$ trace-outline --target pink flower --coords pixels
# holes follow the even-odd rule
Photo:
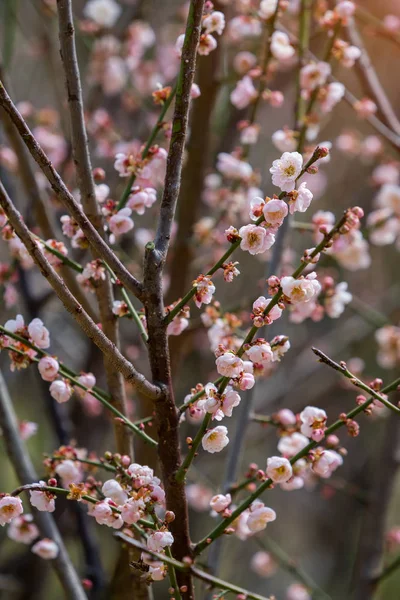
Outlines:
[[[327,416],[325,411],[316,407],[308,406],[300,413],[300,418],[302,423],[301,428],[301,433],[309,438],[311,438],[315,441],[319,442],[324,437],[324,433],[326,428],[326,424]]]
[[[334,289],[330,291],[329,296],[327,293],[325,300],[324,305],[326,313],[330,318],[338,318],[342,314],[344,310],[346,305],[352,301],[352,294],[347,290],[348,286],[347,282],[340,282]]]
[[[275,483],[282,483],[286,482],[291,478],[293,474],[292,467],[290,463],[286,458],[278,457],[272,457],[268,458],[266,471],[267,477],[271,479]]]
[[[255,379],[253,374],[249,372],[244,371],[240,376],[237,383],[239,387],[239,389],[243,391],[248,390],[253,388],[255,384]]]
[[[218,373],[222,376],[232,378],[239,377],[243,369],[243,361],[238,357],[234,354],[230,352],[226,352],[220,356],[216,359],[216,365]]]
[[[254,363],[268,363],[272,361],[273,356],[270,344],[264,340],[260,339],[255,342],[250,348],[246,350],[246,356]]]
[[[215,11],[210,14],[205,16],[203,19],[202,25],[205,30],[207,34],[216,32],[217,34],[221,35],[225,27],[225,18],[223,13],[219,11]]]
[[[276,571],[278,569],[278,565],[273,558],[270,553],[263,551],[257,551],[253,556],[251,560],[250,567],[259,577],[269,577],[273,575]]]
[[[123,301],[114,300],[112,310],[113,314],[119,317],[122,317],[128,314],[129,311],[127,303]]]
[[[297,140],[294,131],[289,129],[282,130],[278,130],[272,134],[272,141],[275,147],[281,152],[292,152],[296,150],[297,144]]]
[[[340,18],[345,19],[352,16],[354,14],[355,10],[355,4],[352,2],[348,0],[343,0],[338,3],[335,7],[335,12]]]
[[[101,525],[105,525],[112,528],[117,529],[121,528],[123,525],[123,521],[122,517],[118,514],[113,512],[112,508],[106,500],[102,501],[90,506],[88,514],[94,517],[97,523]]]
[[[111,232],[117,237],[129,231],[134,227],[134,223],[130,217],[132,212],[130,208],[123,208],[110,218],[109,223],[109,227]]]
[[[246,51],[241,51],[234,57],[233,62],[233,66],[236,72],[242,75],[247,72],[256,65],[257,61],[256,57],[253,53]]]
[[[146,466],[142,466],[136,463],[132,463],[128,468],[127,471],[129,475],[132,479],[134,483],[134,488],[138,489],[143,486],[148,486],[153,482],[154,476],[154,472],[150,467]]]
[[[79,482],[82,478],[82,472],[80,467],[73,461],[68,459],[63,461],[59,463],[55,469],[55,471],[62,481],[63,487],[67,488],[70,484]]]
[[[296,212],[305,212],[309,207],[313,198],[312,191],[308,190],[306,182],[302,182],[297,190],[293,191],[293,201],[290,201],[290,214],[294,214]]]
[[[231,93],[230,98],[231,102],[237,109],[241,110],[245,108],[257,97],[258,93],[253,84],[252,80],[249,76],[245,76],[244,78],[237,83],[235,89]]]
[[[168,324],[167,331],[167,335],[171,336],[177,336],[181,334],[188,326],[190,321],[186,318],[182,316],[177,315],[173,320],[172,322]]]
[[[264,322],[264,318],[263,316],[270,304],[272,299],[270,298],[266,298],[263,296],[261,296],[253,302],[253,308],[254,322],[258,318],[262,318],[262,322],[261,327]],[[275,321],[280,318],[282,313],[282,309],[278,305],[274,305],[271,309],[268,310],[268,318],[269,322]],[[259,326],[259,324],[256,325]]]
[[[102,492],[105,497],[109,498],[118,505],[123,505],[128,499],[128,495],[118,482],[114,479],[110,479],[105,482],[102,487]]]
[[[147,538],[147,542],[146,544],[148,549],[155,552],[161,552],[164,548],[173,544],[174,540],[173,535],[168,531],[164,531],[160,530],[153,533]]]
[[[7,495],[0,498],[0,525],[3,526],[8,523],[9,523],[14,519],[20,516],[23,512],[23,507],[21,499],[19,497],[7,496]]]
[[[252,145],[257,143],[259,135],[260,125],[255,124],[244,127],[240,133],[240,138],[241,144],[246,145]]]
[[[53,398],[59,403],[65,402],[69,400],[72,394],[72,389],[68,382],[64,380],[56,380],[51,383],[50,388],[50,393]]]
[[[288,352],[291,347],[290,341],[287,337],[282,335],[278,335],[273,338],[270,343],[273,356],[272,358],[272,362],[279,362],[284,355]]]
[[[282,224],[284,219],[288,213],[288,207],[286,203],[282,200],[276,199],[271,200],[267,201],[263,208],[263,212],[266,223],[271,226],[278,226],[278,227]]]
[[[80,383],[86,387],[90,389],[94,387],[96,384],[96,380],[95,376],[91,373],[81,373],[79,377],[77,378],[79,382]]]
[[[213,429],[209,430],[202,438],[202,446],[204,450],[210,453],[216,453],[222,451],[229,442],[228,433],[228,429],[224,426],[218,426]]]
[[[275,242],[275,236],[263,227],[252,224],[240,227],[239,234],[242,239],[240,245],[241,249],[248,252],[253,255],[262,253],[269,249]]]
[[[290,40],[287,34],[281,31],[274,31],[271,38],[271,45],[270,43],[271,52],[275,59],[279,61],[285,61],[293,57],[295,53],[294,47],[290,44]]]
[[[191,87],[191,90],[190,95],[191,99],[195,99],[199,97],[200,97],[201,93],[200,87],[195,83],[193,83]]]
[[[336,469],[343,464],[343,460],[340,454],[332,450],[324,450],[319,453],[317,453],[316,458],[312,465],[312,469],[316,474],[324,479],[329,478]]]
[[[59,549],[56,543],[52,540],[47,538],[43,538],[36,543],[32,546],[31,551],[35,554],[41,557],[42,559],[49,560],[53,559],[57,557],[59,552]]]
[[[150,208],[157,200],[157,191],[153,188],[146,188],[142,189],[138,188],[134,188],[131,193],[128,199],[127,207],[131,209],[140,215],[144,214],[146,208]]]
[[[13,319],[9,320],[6,322],[4,327],[13,333],[19,333],[17,332],[23,330],[24,326],[24,319],[22,315],[18,314],[15,320]]]
[[[46,381],[51,382],[56,378],[59,370],[59,364],[57,360],[49,356],[43,356],[39,361],[38,365],[38,369],[42,378]]]
[[[230,494],[222,495],[224,494],[220,494],[213,496],[210,501],[210,505],[211,509],[218,513],[223,511],[230,505],[232,500]]]
[[[37,433],[38,428],[38,424],[34,422],[28,421],[21,421],[19,424],[19,429],[20,435],[22,440],[26,440],[28,439]]]
[[[290,276],[284,277],[281,280],[281,287],[284,295],[289,299],[292,304],[303,303],[309,302],[312,299],[319,294],[322,288],[316,277],[316,273],[312,272],[304,278],[296,279]]]
[[[386,209],[390,209],[398,216],[400,216],[400,186],[389,183],[385,183],[381,188],[376,198],[376,204],[380,207]]]
[[[119,4],[113,0],[89,0],[85,6],[84,11],[84,15],[88,18],[94,20],[99,26],[110,28],[115,24],[119,17],[122,10]]]
[[[47,512],[54,512],[55,508],[55,501],[54,496],[50,492],[34,490],[35,491],[30,491],[30,504],[40,511]],[[39,481],[39,484],[44,486],[47,484],[43,481]]]
[[[265,529],[268,523],[276,520],[276,515],[275,511],[268,507],[264,506],[262,502],[256,501],[250,506],[250,512],[247,519],[247,526],[252,533],[256,533]]]
[[[308,91],[312,91],[318,87],[324,85],[327,79],[331,72],[331,68],[329,64],[323,61],[316,63],[311,63],[301,68],[300,75],[300,80],[301,88]]]
[[[296,425],[296,415],[289,409],[283,408],[278,411],[277,415],[279,422],[284,426]],[[279,450],[279,446],[278,444],[278,448]]]
[[[120,507],[121,511],[121,516],[124,522],[128,524],[128,525],[136,523],[143,515],[145,507],[144,501],[142,499],[136,500],[134,498],[130,498]]]
[[[200,36],[200,40],[198,48],[198,53],[199,55],[208,56],[212,50],[213,51],[217,46],[217,42],[215,38],[209,34],[204,34]]]
[[[311,600],[311,596],[308,592],[305,586],[299,583],[295,583],[291,585],[287,588],[286,600]]]
[[[291,192],[295,187],[295,182],[301,173],[303,162],[302,156],[297,152],[284,152],[280,159],[274,160],[270,172],[272,175],[272,180],[273,184],[281,188],[282,191]]]
[[[223,176],[229,179],[240,180],[247,180],[252,176],[253,170],[250,164],[231,155],[227,153],[219,153],[217,159],[217,169],[221,172]]]
[[[48,348],[50,345],[50,340],[49,333],[48,329],[44,325],[40,318],[34,318],[28,326],[28,332],[34,344],[38,347],[42,349]]]
[[[331,82],[326,85],[324,89],[320,93],[320,106],[321,110],[324,114],[331,112],[334,107],[344,96],[345,92],[345,88],[343,84],[339,82]]]
[[[27,515],[19,516],[12,520],[7,530],[7,534],[9,538],[17,542],[29,545],[39,536],[39,531],[37,527],[33,521],[33,516],[29,514]]]
[[[267,20],[273,16],[276,10],[278,2],[278,0],[261,0],[259,9],[258,13],[261,18]]]

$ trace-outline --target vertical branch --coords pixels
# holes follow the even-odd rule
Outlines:
[[[38,477],[20,436],[16,417],[4,378],[0,370],[0,424],[8,455],[21,484],[24,485],[38,481]],[[42,512],[32,509],[33,515],[42,536],[50,538],[57,544],[59,551],[58,556],[51,562],[54,568],[67,597],[73,600],[86,600],[87,597],[83,589],[79,578],[71,561],[57,527],[51,514],[47,512]]]
[[[171,524],[171,531],[174,537],[173,556],[179,560],[191,555],[191,549],[188,524],[188,514],[184,483],[175,479],[181,460],[179,437],[179,414],[176,407],[173,391],[168,344],[164,314],[162,275],[169,246],[172,225],[179,192],[190,100],[190,94],[195,72],[197,49],[200,37],[204,0],[192,0],[190,4],[177,87],[171,139],[168,157],[164,191],[161,205],[159,222],[155,242],[147,245],[145,259],[145,275],[144,280],[146,295],[145,304],[149,338],[149,355],[153,379],[163,390],[162,396],[155,406],[159,443],[159,456],[166,495],[167,509],[175,513],[176,518]],[[183,586],[182,597],[186,600],[194,598],[192,578],[189,573],[177,573],[179,587]]]

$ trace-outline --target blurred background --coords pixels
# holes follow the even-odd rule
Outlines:
[[[399,424],[384,414],[360,419],[361,434],[354,439],[341,431],[340,440],[349,453],[342,466],[328,481],[314,480],[302,490],[287,493],[276,488],[264,501],[276,511],[279,518],[262,534],[243,542],[232,536],[222,541],[219,576],[264,595],[285,599],[288,586],[300,579],[290,566],[294,563],[334,599],[399,599],[400,571],[393,572],[373,593],[364,590],[366,573],[395,559],[397,548],[388,549],[387,532],[400,525]],[[398,250],[393,246],[370,246],[371,267],[353,273],[326,259],[321,271],[349,284],[353,299],[339,320],[329,319],[292,324],[286,312],[267,335],[286,334],[290,339],[292,348],[275,370],[259,382],[251,396],[254,413],[270,416],[283,407],[299,412],[307,404],[325,409],[331,422],[354,405],[356,394],[337,373],[318,363],[310,349],[315,345],[336,360],[348,360],[367,381],[380,376],[388,383],[398,375],[398,368],[383,370],[377,363],[376,330],[387,324],[398,325],[400,318],[400,283]],[[145,140],[159,110],[151,104],[151,92],[158,81],[168,85],[179,67],[173,48],[177,36],[183,31],[184,8],[180,0],[120,0],[122,15],[110,34],[122,44],[128,27],[137,21],[147,21],[157,42],[142,54],[130,80],[118,94],[110,94],[93,58],[96,37],[84,17],[84,1],[74,1],[79,59],[83,78],[93,166],[104,168],[112,197],[118,197],[123,186],[112,164],[116,149],[135,140]],[[55,1],[2,0],[0,26],[2,65],[13,98],[28,112],[30,121],[71,189],[75,189],[62,70],[59,55]],[[66,404],[56,404],[34,366],[11,373],[7,353],[1,352],[0,366],[20,421],[36,422],[38,430],[26,443],[40,477],[44,477],[43,456],[70,442],[101,455],[114,444],[109,416],[75,397]],[[238,142],[237,122],[246,116],[231,105],[228,97],[235,84],[229,65],[236,48],[223,43],[216,53],[199,61],[197,79],[203,95],[193,105],[191,128],[181,198],[190,197],[194,221],[213,211],[202,199],[202,178],[213,170],[218,152],[232,150]],[[361,205],[367,214],[373,209],[377,188],[371,175],[383,159],[399,168],[398,150],[382,138],[383,154],[371,156],[361,150],[362,140],[377,133],[343,101],[324,124],[317,141],[332,141],[331,160],[319,171],[315,199],[304,220],[309,222],[315,210],[331,210],[337,215],[348,206]],[[1,303],[0,323],[23,313],[26,322],[39,316],[51,332],[51,352],[76,371],[93,372],[102,388],[106,385],[100,352],[86,339],[35,269],[27,269],[17,261],[12,289]],[[58,500],[56,518],[80,575],[94,581],[91,598],[101,598],[103,586],[113,569],[117,546],[108,529],[99,527],[70,503]],[[0,529],[0,599],[62,598],[62,592],[48,564],[8,538],[6,529]],[[398,0],[364,0],[356,22],[382,84],[395,109],[399,107],[398,63],[400,56],[400,33],[391,36],[380,25],[388,14],[400,18]],[[214,358],[198,310],[192,306],[190,327],[179,337],[170,339],[178,404],[197,383],[215,380]],[[285,102],[279,111],[265,103],[260,112],[261,135],[248,160],[260,174],[260,189],[271,196],[269,166],[280,154],[271,142],[272,133],[293,122],[295,83],[292,68],[273,73],[273,88],[284,92]],[[192,540],[199,540],[214,524],[208,508],[209,497],[219,491],[226,476],[227,450],[215,455],[201,454],[188,481]],[[185,253],[171,249],[167,301],[177,299],[221,252],[217,244],[200,245],[186,233]],[[224,311],[249,311],[254,298],[265,292],[266,262],[241,253],[241,276],[227,286],[218,278],[216,297]],[[244,450],[235,476],[241,481],[252,462],[264,469],[267,457],[276,453],[276,428],[251,421],[245,429],[238,409],[227,424],[232,439],[241,430]],[[38,227],[34,203],[22,181],[4,128],[0,132],[0,172],[11,196],[31,227]],[[122,242],[118,250],[136,274],[140,272],[142,249],[152,234],[158,205],[136,219],[133,237]],[[129,320],[120,320],[124,351],[145,374],[150,373],[138,332]],[[309,231],[290,230],[285,240],[284,260],[296,266],[303,250],[314,245]],[[357,70],[338,67],[334,73],[358,99],[369,94]],[[262,549],[284,562],[267,578],[251,569],[252,556]],[[58,218],[65,213],[33,166],[58,239],[62,240]],[[18,485],[11,465],[1,447],[0,491],[9,491]],[[128,389],[131,415],[138,419],[152,414],[151,405]],[[156,467],[156,456],[136,439],[136,462]],[[316,29],[311,40],[311,52],[322,57],[325,35]],[[70,256],[85,264],[85,249],[70,249]],[[197,430],[189,421],[182,426],[182,441]],[[1,265],[10,261],[6,244],[0,243]],[[96,315],[94,295],[86,294],[86,300]],[[355,142],[345,152],[343,133]],[[160,585],[155,597],[168,597],[167,591]],[[206,152],[196,171],[196,155]],[[234,1],[222,7],[228,17]],[[288,24],[295,32],[296,20],[293,16]],[[112,128],[103,124],[111,118]],[[245,329],[249,320],[243,312]]]

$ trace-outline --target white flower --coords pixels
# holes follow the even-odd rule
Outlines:
[[[277,149],[281,152],[292,152],[296,150],[297,144],[295,133],[293,130],[285,129],[283,130],[278,130],[272,134],[272,142]]]
[[[56,543],[52,540],[47,538],[43,538],[36,543],[32,546],[31,551],[35,554],[41,557],[42,559],[49,560],[53,559],[57,557],[59,552],[59,549]]]
[[[70,385],[66,381],[62,380],[56,380],[51,383],[49,390],[51,395],[58,403],[62,403],[68,401],[72,394],[72,389]]]
[[[139,488],[143,486],[148,486],[153,482],[154,478],[154,474],[153,469],[147,466],[142,466],[136,463],[132,463],[127,470],[130,476],[134,481],[135,488]]]
[[[344,97],[345,91],[345,87],[342,83],[338,82],[332,82],[327,84],[321,93],[320,104],[321,111],[325,114],[331,112],[335,105]]]
[[[273,184],[281,188],[282,191],[291,192],[295,187],[295,182],[301,172],[303,163],[303,159],[300,153],[296,152],[284,152],[280,159],[274,160],[270,172],[272,175],[272,180]]]
[[[264,530],[269,522],[276,520],[276,515],[275,511],[268,507],[264,506],[262,502],[256,501],[250,506],[250,512],[247,519],[247,527],[249,528],[250,532],[255,533]]]
[[[376,199],[376,205],[380,207],[390,209],[396,214],[400,217],[400,186],[389,183],[385,183],[381,188]]]
[[[254,255],[263,253],[271,247],[275,242],[275,235],[267,231],[264,227],[253,224],[249,224],[240,228],[239,233],[242,239],[239,247],[244,251],[248,251],[250,254]]]
[[[312,465],[312,470],[318,475],[323,478],[329,478],[336,469],[343,464],[343,459],[340,454],[334,451],[330,450],[323,450],[316,458]]]
[[[307,182],[302,182],[297,190],[293,191],[293,199],[295,200],[290,202],[290,214],[294,214],[296,212],[305,212],[309,207],[313,198],[312,192],[307,188]]]
[[[308,406],[300,413],[300,417],[302,424],[300,430],[303,435],[313,439],[315,441],[320,441],[324,436],[325,427],[327,416],[326,412],[322,409],[316,407]]]
[[[227,178],[237,180],[247,180],[252,176],[253,170],[250,164],[242,160],[236,158],[230,154],[226,153],[219,153],[217,157],[217,169]]]
[[[118,211],[115,215],[111,216],[109,222],[109,226],[110,230],[116,237],[121,235],[129,231],[134,227],[134,223],[130,216],[132,212],[130,208],[126,207]]]
[[[278,2],[278,0],[261,0],[259,9],[258,13],[261,18],[266,20],[273,16],[276,10]]]
[[[276,31],[272,34],[270,47],[272,55],[279,61],[280,60],[284,61],[289,59],[293,57],[295,53],[294,47],[290,44],[290,40],[287,34],[281,31]]]
[[[55,500],[53,496],[45,491],[41,491],[35,490],[30,492],[30,501],[31,505],[38,509],[40,511],[50,512],[54,512],[55,508]],[[39,481],[39,484],[44,486],[46,485],[44,481]]]
[[[285,456],[291,458],[294,456],[309,444],[309,439],[304,435],[295,431],[293,434],[286,436],[280,438],[278,445],[278,450]]]
[[[346,305],[352,301],[352,294],[347,290],[348,286],[347,282],[342,282],[337,285],[333,291],[332,295],[327,296],[324,303],[326,314],[331,318],[338,318],[342,314],[344,310]]]
[[[38,347],[42,349],[47,349],[50,345],[50,338],[48,329],[44,325],[40,318],[35,318],[29,323],[28,328],[28,332],[34,344]]]
[[[394,368],[400,360],[400,327],[396,327],[391,325],[386,325],[376,331],[375,338],[379,346],[379,351],[377,357],[378,364],[383,368]]]
[[[392,244],[396,239],[400,231],[400,221],[396,215],[395,216],[390,208],[382,208],[371,212],[368,216],[366,223],[369,235],[368,236],[369,241],[374,244],[380,246]]]
[[[18,314],[15,320],[14,319],[8,320],[5,324],[4,328],[10,331],[10,332],[15,333],[20,330],[24,328],[24,319],[22,315]]]
[[[155,189],[147,187],[149,188],[140,189],[136,188],[137,189],[132,190],[131,194],[128,199],[127,206],[129,208],[136,212],[137,214],[142,215],[145,213],[145,209],[150,207],[156,202],[157,198],[157,193]]]
[[[304,585],[298,583],[294,583],[288,587],[286,596],[286,600],[311,600],[311,596]]]
[[[198,48],[198,54],[201,55],[208,56],[212,50],[213,51],[217,46],[217,42],[215,38],[209,34],[205,34],[200,37],[200,40]]]
[[[59,463],[55,469],[55,471],[60,477],[62,481],[63,487],[68,487],[72,483],[76,483],[82,479],[82,474],[81,470],[74,461],[68,459]]]
[[[224,426],[218,426],[213,429],[209,430],[202,438],[202,446],[204,450],[210,453],[216,453],[222,451],[229,442],[228,433],[228,429]]]
[[[235,89],[231,92],[230,97],[231,103],[239,110],[246,108],[257,96],[257,91],[254,86],[251,78],[246,75],[243,79],[237,82]]]
[[[254,363],[268,363],[272,362],[273,356],[270,344],[264,340],[262,343],[257,343],[251,346],[246,352],[246,356]]]
[[[283,200],[277,199],[271,199],[265,203],[263,209],[263,213],[265,220],[267,224],[274,227],[278,226],[279,227],[283,222],[288,213],[288,208],[287,204]]]
[[[169,531],[160,531],[153,532],[147,539],[147,548],[152,551],[156,552],[160,552],[164,547],[173,545],[174,539],[172,535]]]
[[[21,499],[19,497],[9,496],[3,496],[0,500],[0,525],[3,526],[8,523],[9,523],[14,519],[20,516],[23,512],[23,507]]]
[[[270,553],[263,551],[257,551],[253,556],[251,560],[250,566],[253,571],[260,577],[269,577],[273,575],[277,570],[278,566],[273,558]]]
[[[303,67],[300,71],[300,80],[301,88],[308,91],[312,91],[318,87],[324,85],[327,79],[331,72],[331,68],[329,64],[322,61],[317,63],[311,63]]]
[[[365,269],[369,267],[371,263],[371,258],[369,252],[369,247],[368,242],[364,239],[361,231],[352,229],[347,235],[343,235],[335,242],[332,250],[335,257],[340,264],[345,268],[349,270],[354,271],[361,269]]]
[[[243,362],[239,357],[234,354],[230,352],[226,352],[220,356],[216,359],[216,364],[217,370],[219,374],[225,377],[234,378],[239,377],[241,373],[244,369]]]
[[[292,304],[303,303],[308,302],[320,293],[321,289],[321,285],[316,278],[316,273],[313,272],[308,274],[305,278],[296,279],[291,276],[283,277],[281,280],[281,287],[284,295],[289,299]]]
[[[292,467],[290,463],[286,458],[280,457],[272,457],[268,458],[266,471],[267,477],[271,479],[275,483],[282,483],[287,481],[291,478],[293,474]]]
[[[102,492],[105,497],[109,498],[118,505],[122,505],[128,500],[128,496],[119,483],[114,479],[110,479],[105,482],[102,487]]]
[[[215,32],[220,35],[222,34],[225,27],[225,18],[223,13],[219,11],[215,11],[210,14],[205,16],[202,23],[204,29],[207,34]]]
[[[213,496],[210,501],[210,505],[211,509],[218,513],[223,511],[230,505],[232,500],[230,494],[222,495],[224,494],[220,494]]]
[[[85,6],[84,10],[84,14],[87,18],[91,19],[101,26],[109,28],[115,24],[121,14],[122,10],[118,3],[113,0],[89,0]]]
[[[19,516],[12,520],[7,530],[7,534],[9,538],[17,542],[29,545],[39,536],[39,531],[37,527],[33,521],[32,515],[28,514],[27,515]]]
[[[130,525],[137,522],[141,518],[142,518],[145,507],[145,502],[141,499],[137,500],[133,498],[130,498],[120,507],[121,511],[121,516],[124,522]]]
[[[38,365],[38,369],[42,378],[46,381],[50,382],[54,380],[57,376],[59,369],[59,365],[58,361],[50,356],[45,356],[39,360]]]

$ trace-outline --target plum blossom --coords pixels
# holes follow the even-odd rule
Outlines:
[[[245,15],[240,15],[235,17],[229,21],[228,30],[229,36],[231,40],[237,42],[244,38],[248,38],[257,37],[261,35],[262,29],[262,24],[258,18],[253,17]]]
[[[247,180],[252,176],[253,170],[250,164],[231,155],[227,153],[219,153],[217,159],[217,169],[221,172],[223,176],[230,179],[238,180]]]
[[[157,200],[157,193],[155,189],[147,187],[149,188],[133,188],[127,202],[127,207],[135,212],[140,215],[144,214],[146,208],[150,208]]]
[[[244,368],[243,360],[231,352],[227,352],[216,358],[216,364],[217,370],[219,374],[225,377],[234,378],[239,377]]]
[[[301,88],[308,91],[312,91],[321,86],[325,84],[326,80],[331,72],[331,68],[329,64],[325,62],[321,61],[317,63],[310,63],[304,66],[300,71],[300,82]]]
[[[118,514],[113,512],[112,508],[106,499],[102,501],[90,506],[88,513],[89,515],[94,517],[96,521],[99,525],[105,525],[114,529],[120,529],[123,525],[123,521],[122,517]]]
[[[289,586],[287,590],[285,600],[311,600],[311,596],[304,585],[299,583],[294,583]]]
[[[223,13],[219,11],[213,11],[211,14],[207,15],[203,18],[202,26],[207,34],[216,32],[219,36],[223,33],[225,26],[225,17]]]
[[[48,329],[44,325],[40,318],[35,318],[29,323],[28,328],[28,332],[34,344],[38,347],[42,349],[47,349],[50,345],[50,337]]]
[[[302,182],[297,190],[293,190],[291,199],[289,203],[290,207],[290,214],[294,214],[296,212],[306,212],[310,205],[313,198],[312,192],[307,188],[307,182]]]
[[[381,367],[386,369],[393,368],[400,363],[400,327],[390,325],[386,325],[375,332],[375,338],[378,344],[379,350],[378,349],[377,359],[378,363]]]
[[[394,213],[400,217],[400,186],[389,183],[385,183],[381,188],[376,198],[376,205],[382,208],[391,209]]]
[[[245,74],[247,72],[257,64],[257,60],[256,56],[252,53],[248,51],[241,51],[234,57],[233,62],[233,66],[236,72],[241,75]]]
[[[218,426],[213,429],[209,430],[202,438],[202,446],[204,450],[210,453],[216,453],[222,451],[226,446],[229,443],[228,432],[227,428],[224,426]]]
[[[193,285],[196,289],[195,294],[195,303],[198,308],[200,308],[202,304],[210,304],[211,301],[216,289],[209,276],[200,275],[197,279],[193,281]]]
[[[120,505],[121,512],[121,516],[124,522],[130,525],[137,522],[138,520],[142,518],[145,507],[143,499],[129,498],[121,507]]]
[[[292,304],[307,303],[319,294],[321,290],[321,285],[316,278],[317,276],[315,272],[311,272],[305,277],[296,279],[291,276],[286,276],[281,279],[281,287],[284,295],[289,299]]]
[[[173,545],[174,540],[173,535],[168,531],[164,531],[160,530],[153,533],[148,537],[147,542],[147,548],[154,552],[158,552],[162,551],[165,547]]]
[[[289,129],[284,129],[282,130],[278,130],[273,133],[271,138],[274,145],[280,152],[294,152],[297,146],[297,141],[296,136],[294,131]]]
[[[213,496],[210,501],[210,505],[211,509],[218,513],[222,512],[230,505],[232,500],[230,494],[222,495],[224,494],[220,494]]]
[[[266,475],[275,483],[282,483],[287,482],[291,478],[293,474],[292,467],[288,459],[281,457],[270,457],[267,461]]]
[[[279,61],[284,61],[289,59],[293,57],[295,53],[294,47],[290,44],[290,40],[287,34],[281,31],[274,31],[271,38],[271,42],[270,46],[272,55]]]
[[[300,430],[303,435],[313,439],[313,440],[318,442],[322,440],[325,434],[327,416],[325,411],[316,407],[308,406],[300,414],[300,419],[302,423]]]
[[[29,514],[19,516],[13,519],[8,527],[7,534],[9,538],[17,542],[29,545],[39,536],[39,531],[37,527],[33,521],[33,516]]]
[[[247,520],[247,526],[251,533],[256,533],[265,529],[268,523],[276,520],[276,514],[274,510],[265,506],[261,501],[255,501],[250,507],[250,511]]]
[[[325,310],[327,315],[331,318],[338,318],[342,314],[344,310],[346,305],[352,301],[352,294],[347,290],[348,286],[347,282],[340,282],[326,297],[324,303]]]
[[[266,20],[273,16],[276,10],[278,2],[278,0],[261,0],[259,8],[258,13],[260,17],[261,18]]]
[[[279,362],[284,355],[288,352],[291,346],[288,336],[278,335],[273,338],[270,343],[272,352],[272,362]]]
[[[255,342],[251,347],[246,350],[246,356],[254,363],[267,363],[272,362],[273,356],[270,344],[264,340],[260,339]]]
[[[51,382],[55,380],[58,374],[59,368],[59,364],[57,360],[50,356],[44,356],[39,360],[38,365],[38,369],[42,378],[46,381]]]
[[[9,496],[7,495],[0,498],[0,525],[3,526],[8,523],[12,521],[23,513],[23,507],[21,499],[19,497]]]
[[[56,466],[55,471],[62,481],[63,487],[68,487],[70,484],[79,482],[82,478],[82,472],[81,470],[74,461],[68,459],[61,462]]]
[[[132,463],[128,468],[127,471],[133,481],[135,489],[139,489],[141,487],[150,485],[154,479],[154,472],[150,467],[146,466],[142,466],[136,463]]]
[[[239,110],[241,110],[245,108],[256,98],[258,93],[253,84],[252,80],[249,76],[245,76],[242,80],[238,81],[235,88],[231,93],[230,98],[232,104]]]
[[[40,511],[49,512],[54,512],[55,508],[55,500],[54,495],[47,491],[33,490],[35,491],[30,491],[30,504]],[[47,484],[43,481],[39,481],[40,485],[44,486]]]
[[[345,92],[345,88],[343,84],[339,82],[331,82],[321,89],[319,95],[320,108],[323,113],[326,114],[332,111],[335,105],[341,101],[344,96]]]
[[[267,310],[272,300],[271,298],[266,298],[263,296],[261,296],[255,300],[253,304],[252,316],[254,324],[258,327],[262,327],[265,322],[269,323],[274,321],[280,318],[282,313],[282,308],[276,304],[272,308],[268,310],[268,314],[265,317],[264,314]]]
[[[118,505],[122,505],[128,500],[128,496],[119,483],[114,479],[110,479],[105,482],[102,487],[102,492],[105,497],[109,498]]]
[[[239,234],[242,239],[239,247],[244,251],[248,251],[252,255],[264,253],[267,250],[275,243],[275,235],[267,231],[265,227],[252,224],[240,227]]]
[[[278,199],[269,199],[265,204],[263,208],[263,214],[266,222],[269,226],[278,227],[283,223],[284,219],[288,213],[288,207],[286,203],[282,200]]]
[[[205,391],[206,395],[205,399],[200,399],[197,403],[197,408],[208,413],[212,414],[212,418],[220,421],[224,416],[228,417],[232,417],[233,408],[237,407],[240,403],[241,399],[239,394],[229,386],[226,389],[222,394],[218,394],[218,390],[212,383],[208,383],[205,387]]]
[[[110,28],[116,23],[122,11],[120,5],[114,0],[89,0],[85,6],[84,11],[84,15],[88,18],[94,20],[99,26]]]
[[[400,221],[397,216],[393,215],[392,209],[387,208],[384,208],[373,211],[368,215],[366,223],[369,235],[368,236],[369,241],[374,244],[380,246],[392,244],[397,238],[400,231]]]
[[[253,556],[251,560],[250,567],[259,577],[269,577],[273,575],[278,569],[278,565],[273,558],[269,552],[263,551],[257,551]]]
[[[282,191],[291,192],[295,187],[295,182],[301,172],[303,164],[303,159],[300,153],[296,152],[284,152],[280,159],[274,160],[270,172],[272,175],[272,181],[274,185],[281,188]]]
[[[59,549],[56,543],[52,540],[48,538],[43,538],[37,542],[32,546],[31,551],[35,554],[46,560],[51,560],[57,557],[59,552]]]
[[[22,440],[27,440],[38,432],[38,424],[34,422],[24,420],[19,423],[19,432]]]
[[[314,462],[312,464],[312,471],[322,478],[329,478],[336,469],[343,464],[343,460],[340,454],[335,451],[331,450],[321,450],[319,453],[317,450]]]
[[[7,321],[6,322],[4,326],[5,328],[6,329],[13,333],[18,333],[18,332],[23,330],[25,325],[24,323],[24,319],[22,315],[18,314],[15,319],[11,319]]]
[[[199,55],[208,56],[217,46],[217,42],[215,38],[211,35],[209,34],[204,34],[200,36],[199,46],[198,47],[198,51]]]
[[[189,321],[186,317],[178,315],[172,320],[172,322],[168,324],[167,331],[167,335],[172,336],[177,336],[181,334],[188,326],[189,325]]]
[[[130,216],[132,214],[132,210],[127,207],[120,209],[116,214],[111,216],[108,223],[111,232],[117,237],[129,231],[134,227],[134,223]]]
[[[361,231],[352,229],[348,234],[340,236],[334,243],[332,248],[332,252],[338,262],[345,268],[351,271],[368,268],[371,264],[371,260],[368,243],[364,238]]]
[[[278,449],[281,454],[289,458],[291,458],[299,452],[308,445],[309,439],[301,433],[295,432],[290,435],[284,436],[280,438],[278,445]]]

